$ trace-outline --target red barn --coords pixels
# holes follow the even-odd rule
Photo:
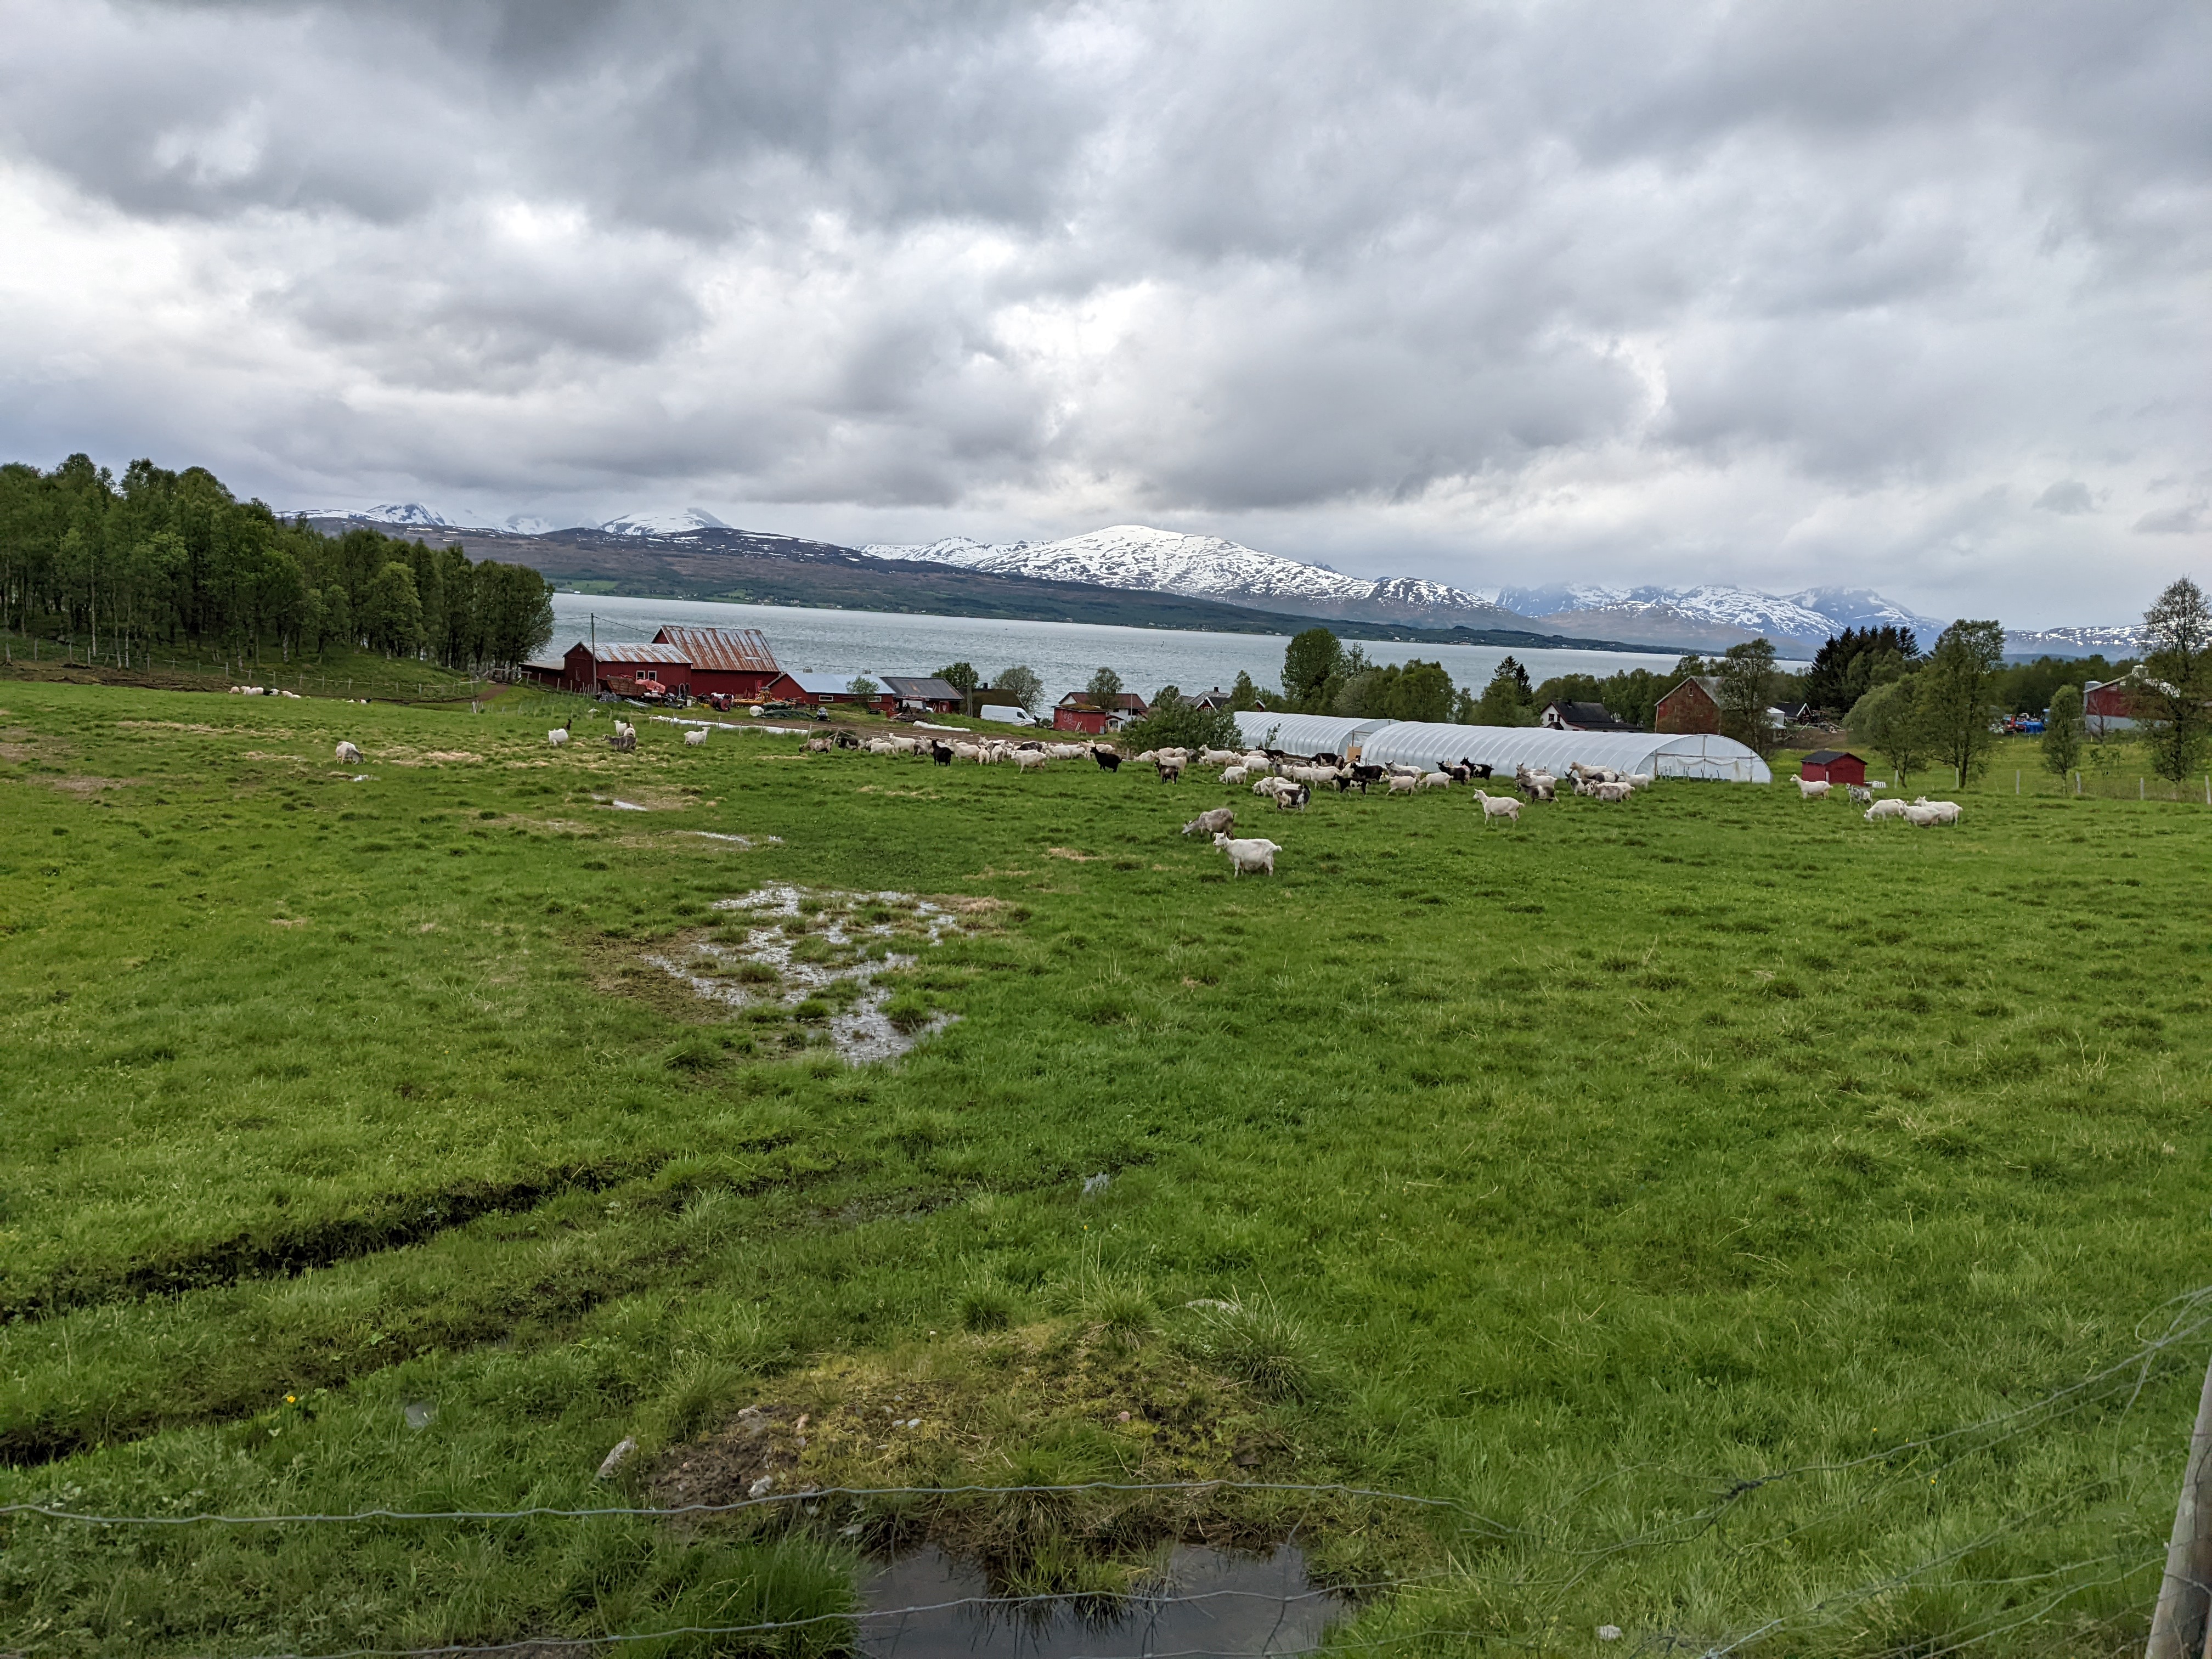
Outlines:
[[[726,694],[750,703],[762,701],[781,672],[763,634],[757,629],[672,626],[659,629],[653,643],[671,647],[683,653],[689,664],[689,685],[693,695]]]
[[[1808,754],[1801,763],[1800,777],[1808,781],[1826,781],[1838,785],[1864,785],[1866,779],[1866,764],[1863,758],[1849,752],[1822,750]]]
[[[592,646],[580,641],[566,650],[557,671],[543,662],[534,661],[531,666],[532,678],[568,690],[588,693],[608,687],[608,681],[647,681],[672,691],[689,690],[692,670],[686,653],[674,646],[654,643],[600,643],[595,662]]]
[[[1662,734],[1699,733],[1717,734],[1720,729],[1720,708],[1717,696],[1717,682],[1710,677],[1694,677],[1684,680],[1659,700],[1655,708],[1654,731]]]
[[[1125,692],[1117,694],[1110,708],[1095,708],[1086,692],[1069,692],[1054,709],[1054,728],[1100,737],[1130,720],[1142,718],[1148,711],[1148,706],[1138,694]]]

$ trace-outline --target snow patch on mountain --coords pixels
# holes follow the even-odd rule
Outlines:
[[[1188,534],[1136,525],[1121,525],[1048,543],[1020,542],[994,545],[956,537],[926,545],[873,544],[862,550],[878,557],[927,560],[1000,574],[1155,592],[1303,614],[1389,616],[1396,620],[1423,619],[1444,627],[1474,615],[1493,620],[1496,608],[1479,597],[1438,583],[1408,577],[1372,580],[1260,551],[1220,538]]]
[[[363,509],[337,508],[305,509],[301,514],[312,520],[330,520],[409,528],[453,529],[461,527],[433,509],[418,502],[383,504]]]
[[[2141,624],[2106,624],[2063,627],[2039,630],[2007,630],[2005,648],[2008,655],[2070,657],[2099,654],[2118,656],[2135,655],[2142,650]]]
[[[626,538],[682,536],[699,530],[730,528],[723,520],[702,508],[688,507],[649,509],[619,516],[594,526],[599,532]]]
[[[540,515],[515,513],[502,520],[500,527],[509,533],[523,536],[536,536],[546,534],[568,526]]]
[[[1896,626],[1912,629],[1924,647],[1932,643],[1942,623],[1920,617],[1869,590],[1824,586],[1780,596],[1732,585],[1617,586],[1582,583],[1499,589],[1498,602],[1524,615],[1554,623],[1568,620],[1584,629],[1610,618],[1618,626],[1687,631],[1719,629],[1740,635],[1814,645],[1845,628]]]

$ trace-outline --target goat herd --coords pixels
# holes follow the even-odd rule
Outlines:
[[[1246,785],[1280,811],[1303,811],[1317,787],[1365,794],[1375,785],[1392,795],[1469,787],[1486,822],[1518,823],[1522,801],[1553,801],[1563,780],[1557,775],[1521,765],[1511,778],[1518,795],[1493,794],[1474,785],[1493,778],[1493,768],[1466,758],[1439,769],[1399,763],[1365,765],[1330,753],[1297,757],[1279,750],[1158,749],[1127,758],[1105,744],[989,738],[948,741],[895,734],[868,739],[841,732],[808,739],[808,750],[823,752],[842,748],[946,765],[1010,763],[1027,773],[1058,762],[1089,759],[1109,773],[1126,764],[1151,766],[1161,783],[1176,782],[1192,767],[1219,768],[1219,781],[1225,787]],[[1264,838],[1234,839],[1235,810],[1224,805],[1200,814],[1183,827],[1184,835],[1206,833],[1230,860],[1232,874],[1272,871],[1279,844]],[[1653,777],[1577,763],[1567,768],[1564,779],[1578,795],[1619,803],[1652,783]]]
[[[1010,763],[1025,774],[1059,762],[1088,759],[1111,773],[1126,764],[1151,765],[1161,783],[1176,782],[1191,767],[1218,768],[1224,787],[1246,785],[1280,811],[1304,811],[1317,787],[1364,794],[1377,784],[1389,795],[1468,787],[1481,809],[1486,826],[1494,820],[1517,825],[1523,802],[1553,802],[1563,781],[1578,795],[1604,802],[1620,803],[1654,782],[1653,775],[1571,763],[1561,775],[1520,764],[1511,776],[1516,794],[1492,794],[1474,785],[1493,779],[1493,767],[1468,759],[1436,769],[1402,763],[1363,763],[1328,753],[1297,757],[1275,748],[1249,750],[1164,749],[1146,750],[1127,760],[1108,744],[991,738],[944,739],[895,734],[867,738],[844,731],[807,739],[808,752],[850,750],[944,765]],[[1232,873],[1272,872],[1279,844],[1264,838],[1234,838],[1235,810],[1224,805],[1202,813],[1183,826],[1184,835],[1207,834],[1230,860]],[[1896,818],[1921,828],[1958,823],[1962,811],[1955,802],[1877,798],[1878,784],[1846,786],[1850,800],[1864,805],[1868,822]],[[608,744],[620,752],[635,750],[636,728],[618,717]],[[1829,781],[1795,780],[1802,799],[1823,799],[1832,791]],[[573,721],[546,732],[549,745],[564,746],[573,736]],[[336,747],[340,763],[359,763],[362,751],[343,740]],[[692,728],[683,734],[686,746],[699,747],[708,740],[706,728]]]
[[[1923,795],[1910,804],[1896,799],[1877,799],[1878,792],[1886,786],[1878,782],[1869,785],[1850,784],[1846,786],[1850,800],[1866,808],[1863,816],[1869,823],[1895,818],[1920,828],[1957,823],[1962,810],[1955,801],[1930,801]],[[1822,799],[1832,790],[1830,781],[1800,779],[1795,780],[1802,799]]]

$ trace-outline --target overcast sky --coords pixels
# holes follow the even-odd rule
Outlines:
[[[1468,586],[1577,580],[1875,586],[1932,615],[1996,614],[2017,626],[2130,618],[2174,573],[2212,580],[2212,8],[2200,0],[1853,0],[1745,3],[1001,5],[452,0],[322,5],[0,1],[0,456],[198,464],[281,507],[416,500],[480,522],[525,510],[569,523],[647,507],[700,505],[737,524],[858,541],[1056,536],[1127,520],[1214,533],[1366,574],[1421,574]]]

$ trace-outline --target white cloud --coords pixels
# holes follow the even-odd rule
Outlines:
[[[403,8],[173,6],[24,0],[0,74],[0,375],[5,452],[50,463],[71,449],[204,464],[273,500],[416,498],[480,516],[600,517],[643,501],[707,501],[732,521],[857,539],[1060,533],[1142,516],[1374,574],[1424,574],[1474,586],[1571,579],[1881,586],[1921,608],[2056,623],[2130,611],[2206,544],[2197,471],[2207,424],[2208,108],[2189,70],[2212,47],[2212,15],[2181,0],[2011,6],[1564,4],[1520,10],[1257,5],[761,9],[465,0]]]

